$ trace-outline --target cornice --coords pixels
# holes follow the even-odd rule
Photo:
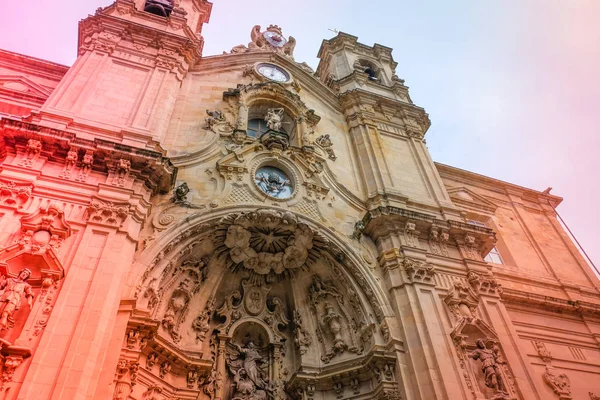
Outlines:
[[[541,308],[549,311],[562,312],[600,317],[600,304],[597,304],[578,300],[574,301],[566,300],[518,290],[504,288],[502,298],[507,304],[528,305]]]
[[[132,175],[144,182],[147,188],[154,194],[168,192],[173,186],[177,171],[169,159],[159,152],[125,145],[97,138],[93,140],[79,138],[73,133],[41,126],[31,123],[5,117],[0,119],[0,136],[4,138],[0,143],[0,152],[5,158],[8,152],[17,153],[17,148],[25,148],[25,143],[31,140],[38,141],[41,147],[40,154],[52,162],[67,163],[68,153],[72,150],[95,154],[105,154],[109,154],[112,160],[102,158],[91,165],[91,169],[103,173],[109,173],[111,168],[109,161],[123,159],[129,160]]]
[[[66,73],[70,67],[42,59],[0,49],[0,66],[6,66],[8,69],[17,71],[21,73],[33,74],[39,76],[59,81]]]
[[[439,174],[442,178],[446,177],[452,179],[475,186],[476,186],[506,195],[507,193],[515,195],[529,201],[536,202],[543,200],[549,203],[555,208],[562,202],[563,198],[558,196],[552,195],[493,178],[482,175],[455,167],[440,163],[434,162]]]

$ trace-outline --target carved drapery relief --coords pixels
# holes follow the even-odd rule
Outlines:
[[[593,392],[589,392],[590,400],[600,400],[600,395],[597,395]]]
[[[202,284],[206,278],[207,268],[207,262],[191,258],[183,262],[171,273],[172,279],[163,279],[163,287],[170,288],[180,279],[167,304],[167,308],[161,320],[162,326],[167,330],[174,341],[178,342],[181,340],[180,327],[185,320],[189,311],[189,303],[192,297],[199,291]],[[148,303],[155,302],[159,294],[157,289],[155,292],[148,295],[156,297],[150,299]],[[150,287],[145,293],[149,293]],[[150,288],[154,289],[154,285]]]
[[[571,392],[571,385],[569,377],[564,373],[558,371],[554,368],[546,364],[546,369],[542,376],[544,381],[546,382],[558,397],[561,400],[568,400],[572,399]]]

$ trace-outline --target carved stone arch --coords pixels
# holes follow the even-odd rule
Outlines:
[[[255,368],[254,356],[261,369],[251,373],[255,391],[273,390],[276,398],[290,398],[284,393],[306,387],[309,378],[317,381],[318,391],[332,393],[342,385],[362,390],[365,395],[375,395],[381,390],[397,391],[393,370],[396,364],[396,354],[386,350],[386,342],[375,328],[391,315],[387,298],[347,240],[319,222],[277,207],[266,209],[238,205],[190,215],[167,226],[149,246],[143,250],[132,272],[131,286],[137,283],[137,303],[130,318],[124,342],[127,350],[140,346],[139,364],[149,371],[148,379],[157,382],[167,375],[193,386],[193,379],[198,378],[196,388],[212,398],[234,399],[237,385],[249,384],[248,377],[242,368]],[[244,231],[261,233],[251,239],[264,241],[254,252],[267,252],[267,242],[278,241],[271,234],[282,236],[281,245],[301,247],[308,252],[304,265],[291,265],[294,274],[279,274],[247,268],[235,249],[249,251],[247,245],[239,246],[227,239],[230,228],[244,238]],[[189,284],[181,284],[191,271],[191,282],[199,281],[199,267],[182,265],[197,256],[211,256],[207,275],[196,296]],[[158,311],[151,314],[144,305],[144,296],[153,278],[158,280],[157,289],[164,291]],[[326,363],[328,370],[345,370],[333,381],[330,373],[304,376],[303,367]],[[312,288],[315,276],[323,280],[328,287]],[[264,340],[253,336],[252,332],[265,332]],[[250,349],[249,341],[257,341],[257,349]],[[267,379],[273,385],[266,389],[261,386]],[[286,250],[275,245],[271,253]],[[314,300],[311,312],[306,299]],[[346,365],[351,361],[352,371],[348,372]]]
[[[173,222],[151,245],[144,249],[132,270],[129,282],[131,293],[134,297],[140,294],[143,281],[149,276],[149,271],[158,268],[163,268],[171,262],[175,255],[181,252],[185,252],[185,248],[195,241],[204,240],[210,236],[218,223],[225,217],[233,213],[251,212],[256,210],[256,206],[241,206],[222,207],[209,213],[202,212],[191,215],[181,221]],[[386,317],[393,316],[392,309],[383,290],[376,282],[369,269],[350,245],[336,233],[320,222],[303,215],[273,207],[272,210],[290,213],[303,222],[307,224],[321,235],[327,243],[327,252],[345,268],[364,293],[370,294],[370,300],[372,305],[376,304],[375,311],[378,320],[382,320]]]

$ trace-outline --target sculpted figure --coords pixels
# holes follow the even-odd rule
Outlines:
[[[286,188],[291,186],[291,182],[275,173],[269,173],[268,176],[265,172],[257,175],[256,180],[257,184],[261,189],[264,192],[274,197],[278,198],[282,192],[285,192]]]
[[[264,119],[266,122],[268,128],[275,131],[281,131],[282,120],[284,112],[284,108],[276,108],[274,109],[269,109]]]
[[[235,388],[232,400],[267,400],[267,394],[270,390],[268,379],[265,379],[263,370],[261,369],[262,365],[267,362],[256,347],[251,340],[244,348],[237,344],[233,344],[237,352],[237,356],[232,356],[228,361],[229,367],[234,377]]]
[[[25,297],[30,308],[32,307],[34,295],[31,286],[26,281],[31,275],[31,271],[26,268],[19,272],[18,278],[9,278],[3,275],[0,279],[0,289],[4,289],[3,293],[0,297],[0,308],[1,312],[0,321],[0,330],[4,330],[12,328],[14,325],[13,314],[20,308],[23,295]]]
[[[481,338],[476,341],[477,347],[470,355],[472,359],[481,361],[481,368],[485,378],[485,385],[490,388],[494,389],[497,394],[508,395],[500,369],[500,366],[498,360],[499,354],[499,350],[494,351],[486,348],[484,341]]]
[[[207,332],[209,331],[210,327],[209,323],[210,319],[210,311],[205,310],[199,315],[198,315],[192,323],[192,327],[196,332],[196,341],[197,343],[203,340]]]
[[[323,318],[323,322],[327,325],[331,333],[334,337],[333,348],[335,352],[342,352],[348,347],[344,340],[342,336],[342,326],[340,321],[342,317],[336,312],[335,312],[334,308],[330,303],[326,302],[325,305],[325,313],[322,318]]]

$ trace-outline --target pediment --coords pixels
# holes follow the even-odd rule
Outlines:
[[[0,75],[0,90],[5,90],[17,93],[25,94],[30,96],[41,97],[45,98],[50,97],[51,91],[44,87],[34,82],[28,78],[23,76]]]
[[[64,275],[64,269],[60,260],[55,250],[51,246],[43,251],[34,252],[24,248],[19,244],[14,244],[0,251],[0,274],[12,276],[17,276],[20,270],[27,267],[32,273],[30,279],[30,283],[35,285],[42,280],[44,276],[49,275],[54,276],[56,280],[60,280]]]
[[[452,201],[456,204],[466,208],[480,212],[490,213],[493,214],[498,206],[484,197],[465,187],[446,188]]]

